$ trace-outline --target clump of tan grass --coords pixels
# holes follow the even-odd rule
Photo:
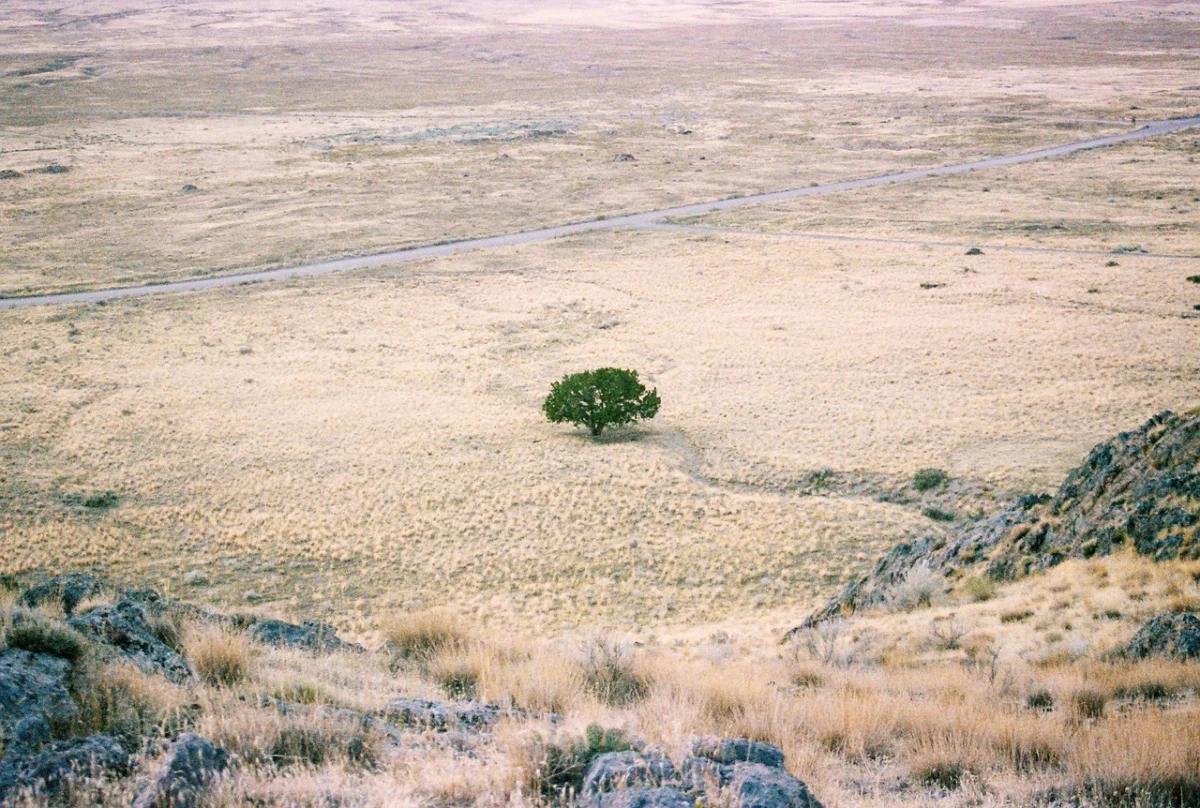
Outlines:
[[[218,624],[192,624],[185,629],[182,640],[183,652],[192,669],[201,680],[211,685],[229,687],[237,685],[251,678],[257,650],[244,633]]]
[[[467,646],[474,637],[474,633],[463,620],[450,610],[436,608],[397,614],[381,625],[385,650],[401,660],[427,661],[443,651]]]
[[[155,738],[169,736],[186,724],[190,715],[187,692],[159,676],[149,675],[130,663],[116,662],[89,670],[76,683],[74,695],[78,708],[69,720],[69,731],[76,735],[108,734],[114,736],[132,751],[137,749],[146,737]]]

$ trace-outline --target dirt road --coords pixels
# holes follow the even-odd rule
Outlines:
[[[59,304],[93,303],[107,300],[229,287],[244,284],[311,276],[448,256],[467,251],[535,243],[591,231],[652,227],[670,218],[691,216],[728,209],[964,173],[1027,163],[1069,155],[1080,151],[1110,146],[1168,134],[1200,125],[1200,116],[1152,122],[1129,132],[1025,152],[939,167],[906,171],[788,190],[745,196],[534,230],[404,249],[371,255],[346,258],[276,269],[174,282],[71,293],[0,299],[0,309]]]

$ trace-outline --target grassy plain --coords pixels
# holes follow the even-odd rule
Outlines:
[[[910,3],[636,3],[444,6],[344,0],[267,9],[250,2],[172,4],[91,0],[60,9],[24,0],[0,8],[0,169],[23,174],[0,182],[0,239],[5,245],[0,294],[17,295],[189,277],[532,227],[1007,152],[1118,130],[1133,116],[1168,117],[1191,109],[1195,71],[1190,4]],[[68,173],[36,173],[54,164]]]
[[[1103,661],[1153,612],[1200,603],[1195,566],[1120,558],[1072,563],[976,599],[964,590],[914,613],[869,613],[834,634],[780,650],[778,636],[895,542],[948,530],[927,508],[971,517],[1021,491],[1051,489],[1092,444],[1163,409],[1197,406],[1197,188],[1195,132],[1051,162],[702,217],[695,228],[603,233],[344,275],[93,305],[0,311],[0,574],[82,567],[189,600],[333,621],[371,647],[442,606],[465,618],[433,657],[397,666],[383,654],[315,658],[214,635],[186,634],[191,661],[230,660],[239,680],[177,689],[119,670],[103,686],[167,715],[200,703],[197,728],[252,761],[289,732],[336,750],[349,736],[322,707],[378,708],[390,695],[442,696],[465,675],[479,699],[568,714],[559,728],[517,722],[485,738],[428,735],[411,748],[365,739],[385,762],[367,775],[340,757],[301,769],[248,768],[228,785],[227,803],[298,804],[527,805],[540,743],[599,720],[678,750],[695,733],[744,735],[777,743],[827,807],[1028,804],[1052,787],[1102,803],[1128,786],[1143,803],[1197,779],[1196,665]],[[1130,120],[1195,114],[1200,4],[1189,2],[854,2],[397,3],[356,0],[287,3],[86,0],[58,9],[30,0],[0,6],[0,172],[0,285],[4,296],[159,281],[499,232],[1004,153],[1128,128]],[[636,367],[665,401],[655,421],[596,440],[541,420],[539,401],[562,374],[601,364]],[[621,632],[620,662],[647,684],[636,704],[609,704],[586,683],[593,627]],[[933,466],[951,474],[946,490],[914,492],[912,474]],[[289,717],[255,705],[262,693],[312,704]]]

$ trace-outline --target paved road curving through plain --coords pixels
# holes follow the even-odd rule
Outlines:
[[[1200,116],[1153,122],[1125,133],[958,164],[898,172],[801,188],[737,197],[533,230],[403,249],[371,255],[350,257],[277,269],[208,277],[199,279],[89,291],[24,297],[0,298],[0,309],[61,304],[93,303],[108,300],[228,287],[245,284],[326,274],[448,256],[467,251],[535,243],[592,231],[647,228],[657,225],[670,218],[691,216],[748,206],[965,173],[1027,163],[1069,155],[1084,150],[1101,148],[1177,132],[1200,125]]]

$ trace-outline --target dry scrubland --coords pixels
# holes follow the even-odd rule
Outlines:
[[[199,565],[216,585],[198,594],[236,603],[251,589],[277,606],[369,617],[410,600],[453,604],[501,620],[544,626],[602,623],[626,626],[719,620],[747,608],[795,610],[824,595],[894,542],[944,528],[922,515],[922,497],[908,504],[875,501],[923,467],[946,467],[960,484],[937,504],[964,516],[1017,489],[1050,488],[1097,441],[1165,406],[1183,410],[1194,400],[1197,342],[1179,262],[1142,258],[1135,266],[1105,267],[1095,256],[962,254],[892,245],[833,245],[745,236],[623,232],[336,278],[80,308],[5,312],[5,495],[6,571],[51,565],[69,547],[72,560],[167,584]],[[655,422],[593,442],[572,429],[545,425],[538,406],[551,381],[596,359],[641,369],[667,402]],[[867,481],[849,496],[799,496],[823,467]],[[120,507],[106,511],[72,505],[91,492],[117,491]]]
[[[780,648],[779,634],[894,543],[950,529],[928,507],[963,518],[991,510],[1018,491],[1051,489],[1092,444],[1161,410],[1196,407],[1198,260],[1142,254],[1197,255],[1196,135],[1188,134],[1033,165],[701,218],[708,227],[839,236],[845,241],[689,230],[606,233],[334,277],[90,306],[0,312],[0,574],[77,565],[195,602],[336,621],[354,639],[413,652],[320,657],[254,647],[242,637],[183,627],[180,642],[207,682],[179,689],[125,668],[99,669],[80,733],[123,719],[172,732],[186,721],[249,763],[226,787],[227,804],[304,804],[521,805],[532,801],[545,748],[597,721],[679,750],[692,734],[743,735],[780,744],[792,769],[831,808],[1026,804],[1049,789],[1145,805],[1200,772],[1196,664],[1103,662],[1151,614],[1200,602],[1197,565],[1120,557],[1075,563],[996,589],[975,583],[914,612],[870,613]],[[1123,129],[1125,120],[1195,113],[1197,3],[680,3],[455,5],[330,2],[319,4],[84,2],[59,10],[14,0],[0,7],[0,169],[21,173],[0,181],[0,295],[156,281],[522,228],[1014,151]],[[658,419],[595,441],[539,417],[550,381],[598,363],[638,368],[664,397]],[[410,734],[398,745],[338,722],[324,707],[376,708],[391,696],[464,696],[567,715],[561,727],[516,719],[488,735]],[[950,471],[946,490],[914,492],[911,475],[930,466]],[[286,716],[238,697],[265,694],[313,707]],[[129,781],[79,800],[128,804]]]
[[[24,175],[0,181],[0,239],[5,245],[0,294],[15,295],[180,278],[518,229],[1015,151],[1119,129],[1130,115],[1167,118],[1193,109],[1195,4],[887,3],[718,3],[505,4],[447,9],[432,3],[334,2],[265,10],[257,3],[82,2],[63,9],[17,0],[0,10],[0,168]],[[50,164],[68,168],[67,174],[36,173]]]
[[[1188,289],[1184,277],[1200,269],[1200,245],[1196,236],[1200,222],[1200,133],[1193,130],[1177,135],[1076,154],[1063,159],[1012,169],[989,170],[953,177],[751,207],[682,220],[686,224],[764,232],[932,242],[961,246],[1113,252],[1108,258],[1123,264],[1126,272],[1139,272],[1138,256],[1144,253],[1187,256],[1173,290]]]
[[[599,636],[552,643],[516,642],[442,612],[410,612],[364,639],[374,646],[387,641],[388,653],[314,655],[253,645],[236,632],[194,625],[174,628],[200,682],[178,688],[122,663],[94,668],[77,723],[79,731],[151,733],[189,727],[237,754],[244,764],[212,800],[212,805],[540,805],[551,748],[568,746],[591,722],[642,737],[680,759],[696,734],[749,737],[781,745],[789,767],[828,808],[1034,805],[1185,805],[1169,795],[1200,790],[1200,718],[1196,705],[1200,672],[1195,663],[1102,661],[1103,653],[1128,639],[1143,619],[1163,608],[1194,609],[1200,600],[1200,567],[1195,563],[1156,563],[1123,555],[1088,562],[1076,561],[1006,587],[970,586],[909,612],[867,614],[850,625],[833,625],[783,648],[764,642],[761,623],[715,632],[647,640],[640,648]],[[486,733],[408,730],[396,743],[338,710],[379,711],[395,696],[440,698],[470,696],[518,709],[566,713],[562,724],[517,714]],[[77,805],[126,805],[141,781],[134,778],[77,791]],[[8,609],[0,609],[2,643]]]

